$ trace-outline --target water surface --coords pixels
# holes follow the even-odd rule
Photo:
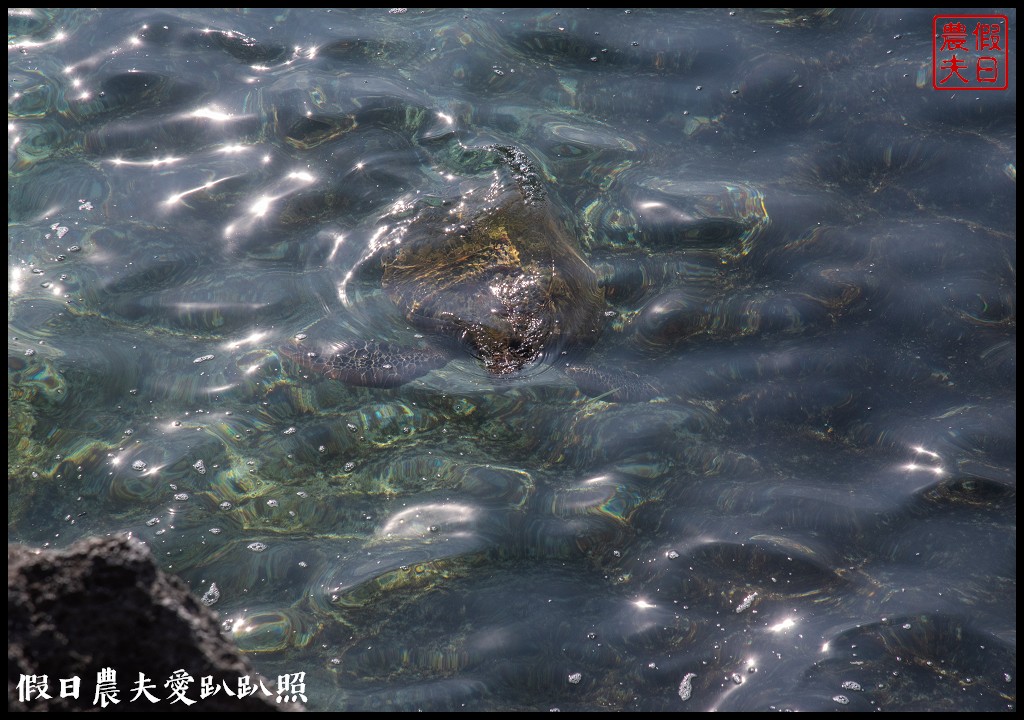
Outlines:
[[[161,564],[213,603],[227,631],[267,677],[304,671],[311,710],[481,710],[998,710],[1015,708],[1015,76],[1007,92],[942,93],[931,90],[932,14],[923,11],[566,11],[81,10],[9,14],[9,540],[59,548],[85,535],[127,532],[149,543]],[[601,331],[563,356],[557,347],[513,378],[493,378],[464,346],[413,325],[382,288],[381,259],[398,226],[432,204],[469,197],[496,171],[480,159],[495,144],[520,149],[534,166],[550,207],[604,289]],[[284,350],[298,340],[315,345],[369,340],[451,353],[450,362],[396,389],[354,387],[308,372]],[[599,388],[565,370],[569,363],[619,378]],[[655,391],[610,395],[627,377]]]

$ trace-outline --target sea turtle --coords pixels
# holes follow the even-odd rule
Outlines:
[[[493,377],[506,377],[593,344],[601,333],[606,305],[604,289],[548,198],[530,161],[521,150],[507,145],[488,148],[501,161],[495,181],[483,190],[457,200],[423,206],[382,257],[382,288],[413,326],[463,344]],[[317,353],[296,345],[285,352],[313,371],[350,384],[375,387],[397,387],[447,363],[451,356],[443,342],[422,348],[405,348],[382,342],[352,341],[335,345],[329,352]],[[564,365],[584,392],[626,399],[657,394],[656,389],[632,374],[597,370],[584,366]],[[511,181],[499,178],[511,174]]]

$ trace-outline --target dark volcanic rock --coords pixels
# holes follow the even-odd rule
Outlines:
[[[8,636],[8,710],[78,711],[100,709],[94,702],[98,673],[105,668],[115,669],[118,704],[108,704],[106,710],[141,711],[259,711],[297,708],[295,703],[276,704],[275,686],[265,679],[262,684],[274,695],[267,697],[260,688],[260,679],[234,646],[221,636],[215,615],[192,596],[183,582],[158,570],[146,545],[125,537],[85,539],[62,551],[39,550],[20,545],[9,545]],[[35,692],[27,703],[19,700],[19,684],[27,676],[45,677],[48,700],[39,698]],[[166,681],[182,670],[193,679],[183,694],[195,704],[176,701]],[[61,698],[61,678],[81,678],[79,697]],[[227,694],[225,686],[237,693],[240,676],[249,676],[257,692],[244,698]],[[140,673],[145,675],[156,704],[143,695],[133,702]],[[208,675],[221,690],[200,700],[200,681]]]

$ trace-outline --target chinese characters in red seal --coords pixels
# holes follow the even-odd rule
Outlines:
[[[1009,68],[1008,19],[1006,15],[936,15],[933,19],[933,88],[937,90],[1007,90]]]

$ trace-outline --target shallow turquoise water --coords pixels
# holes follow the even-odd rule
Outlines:
[[[9,14],[9,540],[59,547],[85,535],[129,532],[149,543],[162,565],[211,600],[226,629],[268,677],[305,670],[311,709],[531,710],[1008,709],[1015,708],[1015,77],[1008,92],[939,93],[930,89],[931,16],[928,12],[568,11],[64,11]],[[494,143],[520,148],[537,170],[552,210],[604,288],[601,332],[563,357],[556,347],[513,378],[492,378],[466,347],[412,323],[382,288],[381,257],[403,221],[431,203],[476,196],[494,169],[468,160]],[[396,389],[355,388],[305,371],[283,350],[298,337],[315,346],[366,339],[453,352],[453,361]],[[566,362],[633,374],[659,392],[624,402],[563,372]]]

